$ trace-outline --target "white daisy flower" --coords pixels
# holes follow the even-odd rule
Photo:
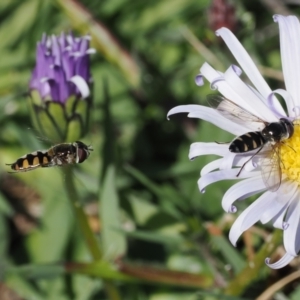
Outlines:
[[[286,252],[280,260],[274,263],[270,263],[270,259],[266,258],[266,264],[272,268],[276,269],[286,266],[300,251],[300,144],[300,127],[298,122],[300,111],[300,23],[296,17],[275,15],[274,20],[279,24],[281,55],[282,65],[286,89],[271,90],[246,51],[231,31],[226,28],[219,29],[216,34],[224,40],[240,66],[231,65],[224,73],[216,70],[206,63],[199,69],[201,74],[196,77],[196,83],[202,86],[204,77],[210,82],[212,89],[217,89],[220,94],[259,119],[265,120],[265,124],[253,121],[239,122],[238,118],[228,118],[215,109],[206,106],[196,105],[186,105],[175,107],[169,111],[168,116],[177,113],[188,113],[188,117],[203,119],[237,136],[256,131],[261,132],[267,123],[280,122],[281,117],[294,123],[294,132],[284,138],[284,142],[267,142],[258,153],[259,147],[254,151],[239,153],[230,152],[228,144],[207,143],[199,142],[191,145],[189,155],[190,160],[202,155],[214,154],[220,156],[220,158],[206,165],[202,170],[198,185],[202,193],[209,184],[226,179],[242,179],[233,185],[225,194],[222,200],[222,205],[225,211],[233,213],[237,210],[233,203],[237,200],[242,200],[252,195],[263,192],[261,196],[239,215],[228,234],[231,242],[234,246],[242,233],[259,221],[263,223],[271,222],[273,226],[283,230],[283,242]],[[266,179],[266,175],[262,171],[266,166],[266,159],[271,160],[270,150],[274,148],[280,156],[281,173],[277,173],[268,167],[271,177]],[[240,77],[243,70],[253,85],[249,85],[242,81]],[[283,109],[275,94],[280,95],[285,101],[287,112]],[[269,183],[273,181],[274,187]]]

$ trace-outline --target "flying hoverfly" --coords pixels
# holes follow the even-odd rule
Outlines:
[[[261,164],[262,177],[265,184],[268,189],[273,192],[277,190],[281,183],[282,174],[281,171],[280,148],[284,140],[291,138],[294,132],[294,125],[288,118],[282,118],[277,122],[272,122],[270,123],[261,119],[228,99],[219,95],[209,95],[207,98],[209,105],[214,108],[223,116],[239,124],[245,124],[251,122],[257,122],[262,124],[262,131],[257,131],[249,132],[235,138],[229,145],[229,151],[235,153],[245,153],[253,150],[257,150],[250,158],[250,159],[243,164],[237,175],[237,178],[247,163],[267,145],[270,146],[271,153],[267,153],[263,158]]]
[[[48,167],[61,166],[84,162],[89,156],[91,151],[93,150],[91,146],[85,145],[82,141],[78,141],[71,143],[63,143],[55,145],[47,150],[39,150],[25,155],[18,159],[12,164],[6,164],[11,166],[11,169],[16,171],[12,173],[21,172],[27,172],[35,169],[41,167]]]

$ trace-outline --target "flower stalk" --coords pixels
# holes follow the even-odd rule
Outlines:
[[[112,268],[110,264],[104,261],[100,261],[93,263],[68,263],[64,265],[67,272],[87,275],[130,283],[134,283],[143,282],[151,284],[157,284],[190,288],[205,288],[212,287],[214,278],[210,275],[196,274],[159,268],[143,264],[133,264],[119,260],[116,262],[117,268]]]
[[[74,210],[75,218],[78,222],[87,246],[91,255],[95,261],[102,259],[102,253],[99,242],[97,240],[89,225],[87,217],[80,202],[76,187],[74,183],[74,173],[70,167],[65,167],[64,169],[65,186],[68,197]]]
[[[69,166],[64,169],[65,186],[67,194],[73,208],[75,216],[75,220],[78,221],[80,229],[83,235],[86,244],[92,257],[94,262],[105,263],[102,259],[102,250],[99,243],[90,226],[86,215],[80,202],[79,198],[74,181],[74,174]],[[105,279],[106,275],[105,273],[102,277],[104,280],[104,286],[107,294],[111,300],[121,300],[121,297],[119,293],[117,288],[112,283],[109,279]],[[96,263],[92,263],[93,266]]]
[[[248,263],[248,264],[240,273],[236,274],[235,278],[230,281],[230,282],[224,291],[224,294],[234,296],[238,296],[242,295],[245,290],[257,279],[257,274],[261,273],[263,267],[266,270],[268,270],[265,264],[265,258],[271,256],[281,243],[282,239],[282,234],[279,230],[275,230],[271,237],[264,244],[259,251],[254,257],[252,261]]]

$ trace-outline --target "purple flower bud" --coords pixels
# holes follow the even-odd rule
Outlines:
[[[90,72],[89,55],[95,52],[94,49],[89,48],[90,41],[90,37],[86,36],[79,38],[73,36],[73,34],[62,34],[58,36],[48,36],[44,34],[41,41],[37,43],[36,64],[31,76],[30,85],[31,114],[33,126],[44,136],[53,140],[60,141],[72,141],[77,140],[83,136],[88,132],[89,122],[92,103],[92,80]]]
[[[89,58],[89,54],[94,53],[94,49],[89,48],[90,36],[85,36],[80,38],[75,37],[71,34],[65,34],[63,33],[59,36],[48,36],[44,34],[41,41],[37,43],[36,61],[36,65],[32,73],[32,76],[30,82],[30,90],[37,90],[44,101],[48,100],[64,104],[68,100],[70,96],[76,96],[76,98],[85,99],[90,95],[90,85],[92,82],[90,71]]]

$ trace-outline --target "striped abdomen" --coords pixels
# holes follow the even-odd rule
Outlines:
[[[43,152],[41,151],[38,151],[25,155],[12,164],[11,165],[11,169],[15,170],[16,171],[28,171],[32,169],[34,169],[41,166],[48,166],[51,162],[52,158],[49,155],[47,151]]]
[[[233,140],[229,147],[229,151],[236,153],[242,153],[257,149],[261,147],[267,142],[260,131],[255,131],[257,132],[249,132],[240,136]]]

